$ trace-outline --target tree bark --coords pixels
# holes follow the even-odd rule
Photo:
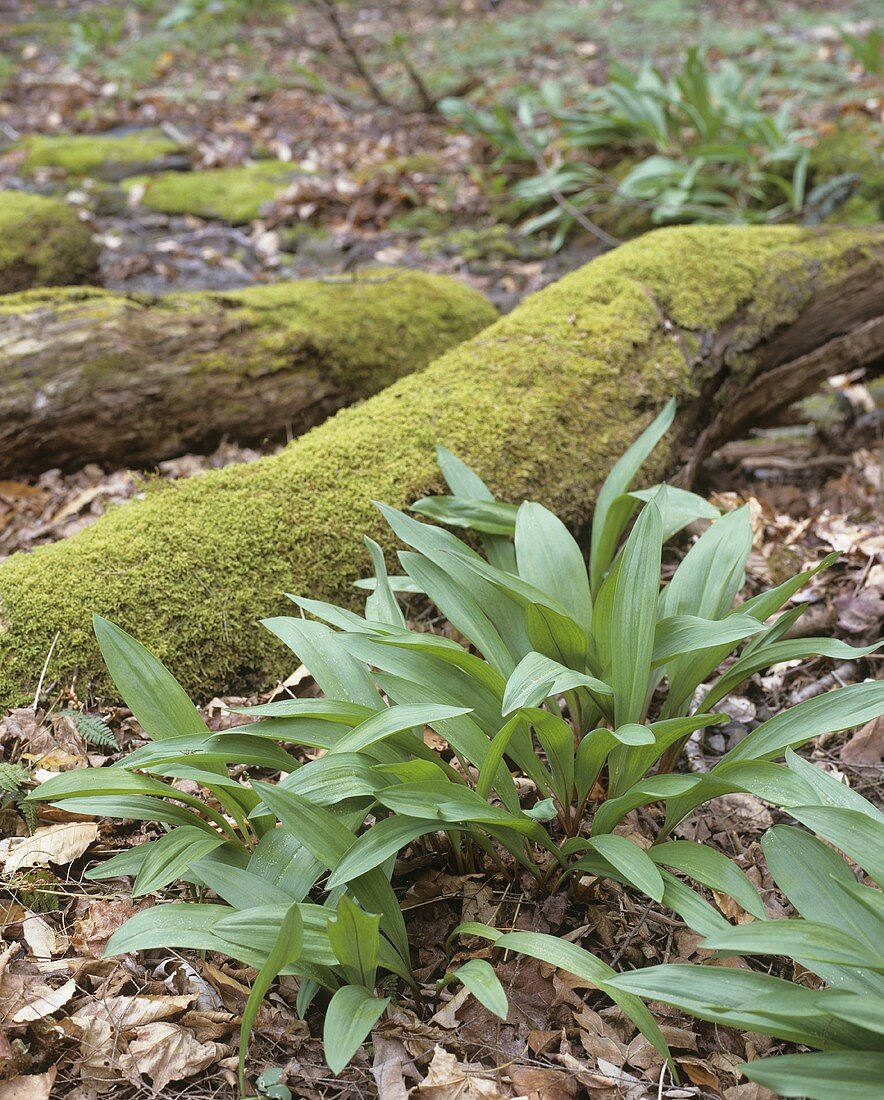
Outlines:
[[[292,659],[255,620],[292,611],[284,592],[360,606],[353,582],[371,567],[362,540],[367,534],[389,549],[395,542],[372,502],[378,500],[400,507],[443,488],[433,448],[441,443],[469,462],[502,500],[541,500],[579,533],[590,520],[596,491],[613,463],[672,395],[679,401],[675,423],[642,472],[645,485],[695,466],[700,456],[760,415],[771,415],[817,384],[828,371],[882,360],[884,230],[810,232],[780,228],[677,228],[650,233],[601,257],[525,301],[508,316],[429,366],[309,432],[275,456],[174,483],[107,514],[89,529],[52,546],[12,557],[0,567],[0,701],[31,700],[47,653],[59,634],[45,682],[114,700],[90,629],[91,611],[117,621],[158,654],[194,696],[231,693],[286,676]]]
[[[406,373],[422,367],[453,344],[470,337],[496,317],[494,310],[479,294],[448,279],[411,272],[323,282],[312,280],[225,294],[204,293],[153,299],[82,288],[39,291],[0,299],[0,477],[35,472],[52,467],[77,468],[88,462],[142,466],[191,451],[211,450],[224,436],[239,442],[283,441],[306,430],[344,405],[371,394]]]

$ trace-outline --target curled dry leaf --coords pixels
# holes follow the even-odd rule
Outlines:
[[[858,767],[875,767],[880,766],[884,757],[884,715],[869,722],[858,730],[842,747],[839,754],[839,758],[842,763]]]
[[[191,1032],[177,1024],[156,1021],[138,1029],[137,1037],[130,1041],[128,1051],[119,1058],[120,1069],[136,1087],[143,1087],[145,1077],[150,1078],[154,1091],[159,1092],[174,1080],[180,1080],[198,1073],[227,1055],[228,1047],[212,1042],[200,1043]]]
[[[98,825],[93,822],[70,822],[41,828],[32,836],[13,843],[5,861],[5,872],[9,874],[27,868],[52,864],[65,866],[84,853],[98,835]]]
[[[483,1067],[459,1062],[456,1057],[437,1044],[426,1077],[417,1087],[416,1094],[422,1100],[507,1100],[513,1094]]]

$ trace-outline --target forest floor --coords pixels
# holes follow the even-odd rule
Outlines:
[[[0,12],[4,85],[0,113],[0,185],[65,193],[99,237],[106,285],[139,292],[238,286],[380,263],[404,263],[466,277],[504,308],[595,254],[596,245],[580,239],[554,255],[509,223],[478,145],[433,115],[388,110],[366,102],[321,19],[300,9],[158,26],[168,5],[22,1]],[[716,1098],[758,1100],[771,1094],[741,1081],[734,1068],[748,1057],[778,1049],[776,1041],[699,1024],[664,1006],[655,1006],[683,1079],[674,1085],[655,1053],[616,1009],[537,961],[512,959],[499,968],[513,1011],[503,1024],[461,993],[435,1004],[434,981],[444,969],[444,939],[458,922],[473,920],[585,939],[603,959],[621,966],[699,960],[698,937],[662,909],[598,879],[539,903],[528,888],[488,872],[462,877],[436,864],[402,860],[394,875],[427,1002],[403,1001],[375,1032],[372,1057],[362,1053],[338,1079],[323,1065],[320,1014],[294,1015],[294,980],[284,978],[260,1010],[249,1064],[283,1069],[282,1083],[295,1098],[419,1097],[423,1100]],[[121,959],[101,958],[108,937],[147,900],[133,903],[124,890],[83,880],[90,864],[146,839],[147,827],[81,820],[76,842],[46,859],[37,881],[1,894],[0,1059],[20,1082],[0,1083],[0,1100],[93,1099],[100,1096],[233,1097],[238,1029],[253,971],[220,957],[163,949]],[[386,19],[405,29],[412,55],[433,91],[481,78],[483,98],[548,77],[578,85],[598,83],[610,58],[639,59],[648,40],[664,64],[691,41],[770,66],[769,95],[793,98],[807,123],[825,128],[841,112],[881,113],[868,88],[844,62],[836,26],[869,18],[872,3],[784,4],[648,0],[637,13],[628,2],[425,2],[367,8],[352,33],[397,97],[413,94],[397,57],[377,44]],[[839,379],[797,411],[793,423],[727,445],[702,468],[698,488],[724,507],[750,502],[755,538],[747,580],[747,596],[837,549],[843,557],[808,590],[807,628],[861,646],[880,636],[884,613],[884,481],[880,392],[858,379]],[[116,188],[44,174],[24,178],[15,144],[22,135],[70,130],[116,132],[155,125],[187,142],[195,172],[264,155],[314,164],[321,185],[283,195],[246,225],[151,213]],[[86,469],[0,482],[0,558],[69,536],[143,490],[145,477],[177,478],[260,455],[229,442],[209,456],[185,455],[150,471]],[[775,710],[852,679],[881,675],[881,657],[846,665],[823,659],[775,667],[723,703],[732,721],[693,745],[681,767],[702,770]],[[103,711],[115,744],[89,744],[60,708],[90,706],[70,693],[47,710],[19,709],[0,722],[3,759],[24,758],[39,767],[103,766],[142,743],[139,726],[124,708]],[[749,795],[712,802],[681,828],[680,836],[713,842],[738,862],[758,886],[771,916],[786,914],[761,860],[758,837],[778,816]],[[853,734],[820,738],[807,757],[878,803],[884,800],[884,724],[880,720]],[[250,699],[213,699],[202,711],[213,730],[236,722],[224,706],[316,691],[305,669],[292,669],[274,692]],[[3,809],[0,851],[28,830],[21,816]],[[44,808],[41,826],[76,819]],[[670,547],[669,570],[688,547],[684,538]],[[317,76],[336,88],[335,95],[314,91]],[[729,899],[709,896],[729,916]]]

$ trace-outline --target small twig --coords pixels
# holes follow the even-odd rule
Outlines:
[[[395,106],[386,95],[363,60],[344,27],[342,23],[334,0],[312,0],[313,6],[319,7],[330,25],[338,42],[349,59],[353,68],[363,81],[378,104],[384,107],[391,108]]]
[[[60,636],[60,630],[57,630],[46,657],[38,683],[33,702],[32,709],[36,712],[43,686],[44,681],[55,646]]]
[[[514,123],[514,127],[525,148],[532,157],[545,182],[551,196],[559,207],[571,216],[575,222],[601,242],[611,248],[615,248],[621,245],[621,241],[591,221],[552,183],[548,168],[540,152],[526,132],[518,124]]]
[[[822,694],[827,691],[860,680],[860,674],[855,662],[848,661],[840,664],[830,672],[818,680],[813,681],[802,688],[795,691],[790,695],[789,704],[793,706]]]

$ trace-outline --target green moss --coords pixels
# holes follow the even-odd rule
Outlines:
[[[246,223],[258,217],[263,204],[272,200],[298,176],[306,173],[295,164],[274,160],[235,167],[189,172],[163,172],[147,178],[134,178],[127,181],[125,188],[144,187],[141,202],[150,209],[166,214],[186,214],[238,224]]]
[[[23,171],[32,172],[38,168],[55,168],[72,177],[84,177],[91,176],[108,179],[120,179],[126,175],[149,170],[151,166],[174,154],[182,151],[182,147],[158,129],[146,129],[120,135],[94,135],[80,134],[34,135],[23,139],[17,147],[24,150]]]
[[[15,191],[0,192],[0,295],[37,286],[52,286],[90,281],[97,275],[99,248],[72,208],[63,201]]]
[[[696,377],[679,340],[679,328],[702,335],[740,321],[745,358],[751,357],[751,326],[756,339],[795,318],[812,294],[841,271],[868,234],[820,233],[778,228],[680,228],[657,231],[610,253],[528,299],[509,315],[419,373],[399,381],[359,407],[343,411],[275,456],[165,487],[115,511],[69,541],[12,558],[0,568],[0,696],[6,703],[31,696],[54,635],[60,633],[49,675],[66,682],[78,668],[77,690],[83,697],[90,682],[107,688],[88,621],[95,610],[131,629],[163,658],[194,694],[204,696],[285,675],[294,660],[255,621],[286,610],[285,591],[346,600],[354,579],[368,568],[362,534],[391,542],[371,500],[401,505],[441,487],[433,447],[441,442],[465,457],[505,499],[541,499],[576,527],[588,520],[595,490],[616,457],[672,394],[684,401],[695,391]],[[650,479],[675,463],[689,428],[684,422],[657,454]]]

